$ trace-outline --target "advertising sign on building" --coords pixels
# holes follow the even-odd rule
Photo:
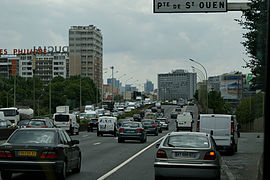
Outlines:
[[[236,75],[226,75],[221,77],[220,88],[221,96],[225,99],[240,99],[242,95],[242,90],[243,84],[242,86],[243,81],[242,80],[242,76]]]

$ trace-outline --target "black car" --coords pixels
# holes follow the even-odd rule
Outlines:
[[[80,172],[81,166],[81,149],[75,144],[79,144],[79,140],[72,140],[65,130],[58,128],[22,128],[16,130],[7,140],[7,141],[0,146],[0,166],[1,176],[3,180],[11,179],[13,173],[26,173],[37,172],[44,173],[51,177],[52,173],[56,174],[55,175],[56,179],[65,179],[68,172],[72,171],[72,172],[76,173]]]
[[[157,136],[158,134],[159,129],[158,128],[158,124],[154,121],[156,120],[150,119],[144,119],[140,122],[142,122],[143,126],[146,131],[147,134],[153,134]]]
[[[88,121],[87,128],[88,133],[89,131],[93,132],[94,127],[96,130],[98,126],[98,118],[92,118]]]
[[[171,112],[171,119],[177,119],[178,112]]]
[[[133,117],[134,121],[139,121],[140,122],[141,121],[141,117],[140,114],[134,114]]]

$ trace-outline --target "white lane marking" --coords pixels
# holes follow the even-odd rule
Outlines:
[[[81,137],[86,137],[90,135],[84,135]]]
[[[103,180],[105,179],[117,171],[131,161],[141,154],[152,146],[158,142],[163,138],[166,136],[166,135],[162,137],[157,140],[143,149],[128,159],[113,169],[96,180]]]
[[[92,145],[97,145],[101,144],[101,142],[97,142]]]

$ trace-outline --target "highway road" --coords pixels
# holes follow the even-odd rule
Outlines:
[[[157,136],[149,135],[146,143],[142,143],[135,141],[127,141],[124,143],[118,143],[117,138],[110,135],[106,135],[97,137],[96,132],[80,132],[80,134],[72,136],[72,138],[80,140],[80,146],[82,153],[82,168],[80,173],[76,174],[72,174],[67,177],[68,180],[94,180],[98,179],[100,180],[104,179],[113,180],[135,180],[154,179],[154,169],[153,164],[156,151],[155,143],[160,140],[169,132],[175,130],[175,120],[170,119],[169,127],[169,131],[164,131]],[[233,175],[239,173],[232,167],[236,164],[231,163],[242,157],[241,154],[245,154],[245,148],[241,147],[247,145],[244,143],[240,143],[239,150],[239,155],[229,156],[223,157],[224,164],[226,169],[222,171],[222,180],[227,179],[228,175],[232,175],[231,178],[236,176]],[[29,180],[40,179],[38,180],[49,179],[53,175],[25,174],[15,174],[13,179],[18,180],[28,179]],[[182,109],[188,111],[193,111],[195,123],[196,125],[198,113],[196,106],[190,106]],[[166,116],[170,118],[170,113],[176,106],[164,106]],[[245,137],[249,135],[248,133],[240,138],[246,141]],[[239,168],[238,171],[244,171],[244,169]],[[252,162],[256,163],[256,157]],[[248,161],[247,155],[246,157],[246,161]],[[255,152],[258,153],[260,149]],[[253,142],[258,144],[256,141]],[[242,179],[238,177],[237,179]]]

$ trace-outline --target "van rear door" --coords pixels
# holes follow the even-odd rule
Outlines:
[[[215,130],[213,132],[213,138],[214,138],[217,145],[220,146],[230,146],[231,142],[231,117],[228,115],[222,115],[220,116],[216,115],[215,118]]]
[[[54,119],[54,123],[57,127],[62,128],[66,130],[69,130],[70,128],[70,119],[68,114],[55,114]]]

